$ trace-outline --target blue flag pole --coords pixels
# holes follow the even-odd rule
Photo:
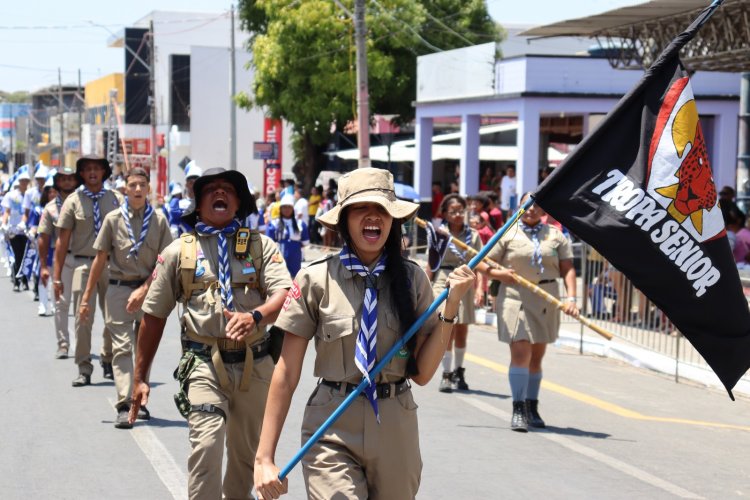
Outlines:
[[[280,472],[278,477],[281,482],[291,471],[308,451],[320,438],[323,434],[343,413],[368,385],[368,379],[363,377],[362,381],[345,399],[339,406],[316,431]],[[370,379],[374,381],[377,375],[403,347],[408,341],[447,298],[450,289],[445,288],[430,306],[392,347],[388,352],[369,373]],[[507,231],[535,201],[530,197],[518,210],[496,233],[468,264],[469,268],[474,269],[496,244]]]

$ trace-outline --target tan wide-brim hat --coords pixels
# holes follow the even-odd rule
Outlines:
[[[322,225],[335,231],[342,211],[347,206],[358,203],[375,203],[381,205],[395,220],[405,221],[413,217],[419,208],[418,204],[396,199],[393,177],[389,171],[377,168],[360,168],[342,175],[338,181],[338,193],[339,199],[337,205],[317,219]]]

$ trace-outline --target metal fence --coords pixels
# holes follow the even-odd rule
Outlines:
[[[582,314],[608,330],[621,340],[668,357],[674,360],[674,380],[679,381],[681,366],[690,366],[710,370],[706,362],[663,313],[622,274],[610,264],[593,248],[585,244],[580,244],[580,271],[578,303]],[[581,334],[581,351],[583,347],[583,325],[564,315],[563,322],[580,324]],[[749,380],[747,374],[744,379]]]

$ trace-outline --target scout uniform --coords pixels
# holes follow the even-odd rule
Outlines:
[[[63,205],[56,225],[57,229],[71,229],[72,233],[63,271],[63,290],[70,288],[73,294],[74,310],[78,312],[80,299],[86,286],[91,265],[96,255],[96,251],[93,246],[96,238],[94,222],[94,207],[91,199],[79,189],[68,196]],[[93,294],[89,305],[91,313],[85,322],[77,315],[75,321],[76,342],[75,361],[79,368],[79,374],[91,376],[93,369],[91,361],[91,334],[96,306]],[[122,199],[121,193],[107,190],[99,200],[99,204],[102,221],[109,212],[119,209]],[[111,363],[112,355],[112,341],[110,333],[105,326],[101,356],[102,363]],[[108,273],[104,271],[97,285],[99,306],[105,311],[105,298],[108,282]],[[71,282],[65,282],[66,273]]]
[[[64,284],[63,292],[60,297],[55,303],[55,327],[58,351],[62,350],[66,352],[69,350],[69,335],[68,320],[71,292],[71,286],[73,270],[68,264],[66,258],[66,262],[62,270],[62,280]],[[55,226],[59,216],[62,205],[62,200],[60,197],[46,204],[42,212],[41,219],[37,230],[38,234],[48,234],[50,242],[48,252],[49,255],[54,255],[54,246],[57,239],[57,230]]]
[[[259,329],[240,343],[225,338],[226,321],[223,315],[221,294],[218,282],[219,271],[218,236],[190,232],[171,243],[158,258],[153,280],[142,311],[159,318],[167,318],[179,300],[185,305],[181,316],[183,353],[176,375],[187,388],[189,434],[192,451],[188,462],[189,478],[189,494],[191,498],[220,498],[222,491],[221,466],[226,442],[228,462],[223,484],[223,493],[226,498],[249,498],[253,483],[254,459],[258,443],[267,394],[274,366],[264,338],[265,332]],[[265,296],[292,286],[289,274],[274,242],[265,236],[254,233],[259,242],[262,253],[254,258],[251,252],[240,260],[235,255],[235,234],[226,235],[229,258],[235,312],[251,312],[265,301]],[[262,257],[262,266],[255,264]]]
[[[377,376],[378,402],[381,424],[377,423],[371,405],[365,397],[359,397],[327,431],[302,459],[303,470],[309,498],[328,499],[340,496],[347,498],[378,498],[391,499],[415,497],[419,485],[422,465],[419,444],[416,406],[406,376],[406,367],[409,354],[405,349],[395,356]],[[322,380],[311,396],[305,409],[302,427],[302,443],[306,442],[362,379],[362,374],[355,364],[355,349],[364,299],[364,279],[345,268],[338,256],[329,256],[301,270],[275,326],[306,339],[315,339],[316,354],[314,375]],[[392,312],[396,308],[388,294],[390,280],[385,275],[377,280],[378,304],[377,357],[381,360],[401,335],[401,323]],[[423,271],[410,261],[408,269],[417,315],[421,315],[432,303],[433,296],[429,281]],[[435,314],[418,330],[417,335],[426,335],[434,329],[437,319]]]
[[[468,263],[473,256],[466,251],[462,250],[454,245],[453,243],[449,243],[439,269],[433,273],[433,291],[436,296],[440,294],[444,290],[448,274],[457,267]],[[471,324],[475,323],[475,317],[474,294],[473,290],[468,290],[462,298],[458,315],[457,324]],[[478,232],[465,225],[463,234],[458,238],[462,240],[469,246],[478,251],[482,249],[482,243]],[[443,227],[448,231],[447,225]]]
[[[414,499],[419,487],[422,465],[419,447],[418,426],[415,404],[407,377],[407,363],[411,354],[405,346],[384,368],[375,379],[376,406],[367,396],[358,397],[309,450],[301,460],[309,499],[348,498]],[[302,439],[305,443],[362,380],[363,373],[358,365],[361,331],[365,298],[370,290],[376,289],[377,324],[375,358],[381,360],[402,335],[400,320],[392,313],[397,307],[390,295],[391,277],[388,273],[377,274],[382,261],[369,269],[366,277],[353,266],[364,266],[345,248],[341,253],[314,262],[298,273],[274,326],[305,339],[315,339],[316,354],[314,375],[321,380],[306,404],[302,428]],[[318,220],[329,229],[335,228],[344,207],[351,203],[372,202],[382,205],[394,219],[409,220],[417,210],[417,205],[395,199],[392,174],[382,169],[362,168],[342,176],[339,184],[341,197],[338,205]],[[405,262],[415,314],[420,316],[434,301],[429,280],[423,270],[413,262]],[[438,317],[434,313],[416,334],[427,335],[434,330]],[[381,419],[378,424],[375,406]]]
[[[128,404],[132,393],[133,373],[133,347],[135,339],[134,323],[140,321],[143,315],[142,309],[132,314],[126,311],[127,302],[133,290],[143,285],[153,271],[158,255],[172,240],[167,219],[157,210],[152,211],[148,231],[136,255],[130,255],[133,247],[122,210],[114,210],[105,217],[100,231],[93,246],[96,250],[109,252],[109,282],[106,291],[105,306],[105,322],[112,336],[112,360],[115,386],[117,391],[116,409]],[[132,232],[137,242],[143,226],[146,206],[136,210],[128,208],[129,221]]]
[[[520,222],[517,227],[506,232],[497,245],[489,252],[488,257],[504,267],[511,268],[520,276],[538,285],[544,290],[559,299],[560,260],[573,259],[570,242],[558,229],[539,222],[539,231],[537,236],[540,243],[543,272],[539,265],[532,265],[532,258],[534,247],[531,236],[520,227]],[[560,321],[559,311],[528,289],[519,285],[500,284],[496,307],[498,315],[498,336],[501,341],[507,343],[524,340],[534,343],[553,343],[557,340]]]

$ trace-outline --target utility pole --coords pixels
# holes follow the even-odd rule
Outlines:
[[[14,153],[14,143],[17,137],[16,128],[17,120],[15,115],[15,111],[13,110],[13,106],[11,106],[11,113],[13,117],[13,122],[12,127],[10,131],[10,152],[7,165],[9,175],[12,175],[16,165]]]
[[[76,93],[78,100],[78,109],[79,141],[79,145],[78,152],[80,157],[82,154],[82,137],[83,131],[82,112],[85,102],[81,95],[80,95],[82,87],[81,86],[81,71],[82,70],[78,69],[78,88]]]
[[[365,17],[365,0],[355,0],[355,27],[356,49],[357,95],[358,133],[359,163],[357,167],[361,168],[370,167],[369,106],[368,78],[366,45],[365,38],[366,34]]]
[[[156,114],[155,91],[155,44],[153,26],[153,20],[150,20],[149,25],[149,31],[147,35],[149,38],[149,97],[150,111],[151,133],[151,168],[153,169],[157,168],[156,157]]]
[[[62,69],[58,68],[58,112],[60,123],[60,149],[58,161],[58,167],[63,166],[64,160],[64,108],[62,87],[61,78],[61,70]]]
[[[229,142],[230,160],[229,164],[230,170],[237,170],[236,145],[236,105],[234,100],[236,92],[235,69],[236,65],[235,56],[235,34],[234,11],[234,5],[232,4],[230,10],[230,104],[230,133]]]
[[[33,108],[29,108],[26,124],[26,153],[25,164],[32,164],[32,144],[31,126],[33,114]]]

